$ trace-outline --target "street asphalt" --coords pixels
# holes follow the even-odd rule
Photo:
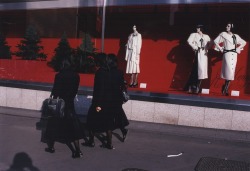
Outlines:
[[[100,147],[101,143],[97,136],[95,139],[96,145],[94,148],[81,146],[81,150],[83,153],[83,158],[73,159],[70,151],[65,144],[55,143],[55,153],[52,154],[44,151],[46,144],[41,141],[42,129],[40,115],[38,111],[0,107],[0,171],[94,171],[194,171],[200,159],[204,157],[209,157],[217,159],[222,159],[226,161],[235,161],[239,162],[250,163],[250,141],[242,140],[232,137],[241,137],[245,133],[228,131],[218,133],[216,129],[217,136],[210,136],[215,134],[214,130],[163,125],[131,121],[129,127],[129,132],[128,137],[125,142],[121,142],[121,134],[119,130],[114,130],[113,139],[114,150],[105,149]],[[199,134],[193,134],[189,132],[199,132]],[[230,135],[231,138],[227,138],[226,134]],[[79,142],[84,143],[83,138]],[[241,171],[249,171],[249,168]]]

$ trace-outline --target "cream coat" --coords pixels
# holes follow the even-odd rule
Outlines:
[[[133,33],[129,35],[126,49],[126,53],[125,60],[127,61],[126,72],[127,73],[140,73],[140,65],[139,67],[140,61],[140,55],[142,43],[142,38],[141,34],[137,32],[138,33]]]
[[[208,78],[208,58],[207,56],[208,50],[210,46],[210,40],[211,40],[209,36],[205,34],[191,33],[187,41],[188,43],[197,54],[196,53],[198,60],[198,79],[204,79]]]
[[[234,80],[235,75],[235,71],[237,62],[237,57],[243,49],[243,48],[246,44],[246,43],[239,35],[235,34],[234,34],[236,38],[236,52],[228,52],[223,54],[222,68],[221,73],[221,78],[228,80]],[[235,49],[235,45],[233,41],[233,35],[226,33],[228,32],[223,32],[219,34],[219,36],[214,40],[215,46],[215,50],[223,52],[225,50],[230,50]]]

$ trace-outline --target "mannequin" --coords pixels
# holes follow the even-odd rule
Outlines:
[[[220,33],[218,37],[214,40],[215,46],[215,50],[219,51],[224,54],[223,55],[222,65],[221,74],[221,78],[226,80],[222,88],[222,94],[228,96],[228,92],[229,86],[231,81],[234,80],[235,74],[235,70],[237,62],[237,58],[238,54],[240,54],[246,44],[245,40],[244,40],[238,35],[233,33],[234,29],[234,25],[232,22],[228,22],[227,26],[226,27],[226,32],[224,32]]]
[[[208,78],[208,60],[207,53],[208,55],[208,50],[211,46],[211,41],[210,37],[206,34],[203,33],[204,29],[204,26],[202,25],[197,25],[196,28],[196,33],[191,33],[187,41],[188,43],[195,53],[195,58],[192,71],[190,77],[190,83],[188,92],[190,93],[196,93],[197,95],[200,91],[200,88],[202,80]],[[195,87],[195,88],[194,92],[193,91],[193,87]]]
[[[130,34],[128,38],[128,41],[126,45],[126,53],[125,60],[127,61],[126,72],[127,74],[131,74],[130,82],[129,86],[132,87],[137,87],[138,85],[138,75],[140,72],[140,65],[139,67],[140,61],[140,55],[142,43],[142,39],[141,35],[137,30],[135,24],[133,27],[133,33]]]

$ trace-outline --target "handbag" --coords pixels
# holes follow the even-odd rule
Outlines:
[[[65,101],[63,99],[59,98],[54,99],[50,97],[51,98],[46,99],[45,101],[45,105],[47,116],[53,117],[62,118],[65,116],[64,111],[65,105]]]
[[[126,90],[124,88],[122,91],[123,103],[126,103],[130,98],[130,97]]]

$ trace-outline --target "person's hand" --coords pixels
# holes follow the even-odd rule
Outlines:
[[[101,107],[97,106],[99,107],[96,107],[96,111],[99,112],[101,111]]]
[[[236,51],[239,55],[241,53],[241,49],[240,48],[236,48]]]

